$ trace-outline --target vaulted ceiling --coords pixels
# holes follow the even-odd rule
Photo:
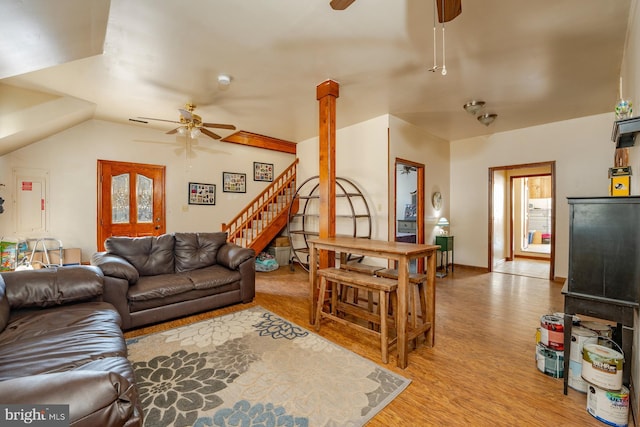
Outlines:
[[[357,0],[345,11],[334,11],[327,0],[279,0],[257,1],[221,0],[55,0],[3,0],[0,8],[0,154],[91,117],[167,130],[174,125],[162,122],[134,123],[127,119],[139,116],[178,120],[178,109],[193,101],[206,122],[231,123],[244,130],[296,142],[318,135],[316,85],[329,78],[341,84],[336,113],[338,128],[384,114],[392,114],[448,141],[612,111],[617,95],[631,0],[462,0],[462,15],[445,25],[443,50],[442,24],[436,24],[435,61],[440,68],[446,60],[447,76],[429,70],[434,64],[434,4],[428,0]],[[485,127],[461,107],[473,98],[486,101],[485,112],[499,114],[495,123]],[[227,88],[218,85],[217,76],[223,72],[233,78]]]

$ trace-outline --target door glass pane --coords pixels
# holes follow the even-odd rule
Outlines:
[[[112,177],[111,191],[112,209],[112,223],[115,224],[129,223],[130,214],[129,195],[129,175],[127,174],[117,175]]]
[[[137,219],[138,223],[153,223],[153,180],[138,173],[136,182],[137,202]]]

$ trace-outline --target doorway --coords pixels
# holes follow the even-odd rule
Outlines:
[[[424,164],[414,162],[396,157],[395,162],[394,189],[394,213],[393,218],[394,222],[393,233],[394,241],[413,243],[424,243],[424,184],[425,168]],[[411,264],[411,271],[423,271],[423,259],[417,264]]]
[[[536,163],[489,168],[489,236],[488,261],[489,271],[555,280],[555,162]]]
[[[165,215],[165,166],[98,160],[98,186],[97,251],[104,251],[104,240],[111,236],[130,236],[135,237],[157,235],[163,234],[166,230]]]

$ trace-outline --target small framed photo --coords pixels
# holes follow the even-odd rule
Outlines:
[[[272,182],[274,178],[273,171],[274,169],[273,164],[267,163],[254,162],[254,181],[263,181]]]
[[[223,192],[240,193],[246,193],[246,174],[242,173],[223,172]]]
[[[196,183],[190,182],[188,190],[188,203],[195,205],[215,205],[216,191],[216,185],[214,184]]]

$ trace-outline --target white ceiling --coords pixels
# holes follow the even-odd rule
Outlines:
[[[198,105],[197,111],[207,122],[232,123],[240,129],[296,142],[318,135],[317,84],[331,78],[341,85],[337,103],[337,126],[341,128],[388,112],[448,141],[612,111],[618,95],[618,84],[631,0],[462,0],[462,15],[445,25],[447,76],[427,71],[433,64],[433,4],[431,0],[358,0],[345,11],[332,11],[327,0],[80,0],[3,0],[0,6],[0,68],[0,83],[86,101],[78,117],[86,121],[88,104],[95,118],[131,124],[129,118],[140,116],[177,120],[180,107],[190,100]],[[487,101],[486,111],[499,114],[497,121],[486,128],[461,108],[471,98]],[[38,71],[25,58],[41,55],[42,50],[60,53]],[[71,60],[79,45],[93,47],[104,38],[104,54],[75,53],[84,59]],[[224,91],[218,87],[216,78],[220,72],[232,75],[232,84]],[[437,24],[437,64],[442,65],[442,28]],[[146,125],[169,131],[171,123],[151,122]],[[108,11],[106,37],[100,30]],[[215,131],[226,137],[231,131]],[[4,141],[0,131],[0,153]],[[85,43],[71,43],[80,37]]]

